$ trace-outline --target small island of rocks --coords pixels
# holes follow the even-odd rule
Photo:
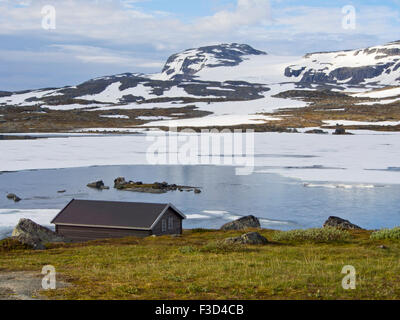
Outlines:
[[[166,182],[143,183],[142,181],[128,181],[123,177],[119,177],[114,180],[114,188],[118,190],[125,191],[137,192],[148,193],[160,194],[170,192],[168,191],[193,192],[196,194],[200,194],[201,192],[200,188],[191,186],[185,186],[174,184],[170,184]],[[101,179],[100,181],[94,182],[87,184],[87,187],[99,190],[107,190],[110,188],[106,186]]]

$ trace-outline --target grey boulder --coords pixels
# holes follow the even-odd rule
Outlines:
[[[26,245],[30,248],[36,250],[45,250],[46,248],[44,244],[37,238],[24,235],[21,235],[17,236],[13,236],[10,238],[16,240],[22,244]]]
[[[251,215],[249,216],[243,217],[237,220],[224,224],[221,228],[221,230],[226,230],[224,231],[231,230],[244,230],[250,228],[261,228],[261,223],[260,225],[259,219]]]
[[[21,198],[20,198],[16,195],[12,193],[11,194],[7,194],[7,198],[16,202],[22,201],[21,200]]]
[[[256,245],[263,245],[268,243],[268,240],[257,232],[253,232],[249,233],[246,233],[239,237],[228,238],[223,241],[227,244],[235,244]]]
[[[97,181],[92,183],[87,184],[87,187],[96,189],[101,190],[106,190],[110,188],[105,186],[103,181]]]
[[[362,230],[362,228],[354,224],[347,220],[343,219],[339,217],[332,216],[328,218],[328,219],[324,224],[323,226],[324,228],[329,227],[333,227],[342,229],[347,230]]]
[[[14,229],[12,233],[12,237],[20,242],[31,246],[35,249],[43,249],[45,248],[44,244],[48,243],[57,242],[68,242],[68,239],[56,233],[51,230],[40,225],[28,219],[21,219],[17,225]]]

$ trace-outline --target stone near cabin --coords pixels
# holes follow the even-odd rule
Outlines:
[[[250,233],[246,233],[239,237],[228,238],[224,240],[224,243],[229,244],[235,244],[256,245],[263,245],[268,243],[268,240],[257,232],[252,232]]]
[[[30,237],[25,235],[21,235],[17,236],[13,236],[9,238],[15,240],[31,249],[36,250],[45,250],[46,248],[44,244],[40,241],[40,239],[34,237]]]
[[[99,181],[87,184],[87,187],[92,188],[94,188],[100,190],[105,190],[110,188],[105,186],[103,181],[101,180]]]
[[[195,189],[194,192],[196,194],[200,194],[201,192],[201,190],[199,189]]]
[[[15,201],[13,202],[17,202],[21,201],[21,197],[20,199],[17,195],[13,194],[8,194],[7,197],[9,199]]]
[[[332,216],[328,218],[328,220],[324,223],[323,227],[325,228],[328,227],[332,227],[347,230],[362,230],[362,228],[354,224],[347,220],[337,217]]]
[[[24,244],[27,244],[35,249],[44,249],[44,243],[61,242],[69,242],[65,237],[61,236],[47,228],[44,227],[36,223],[29,219],[21,219],[17,225],[14,229],[12,233],[12,237],[17,240]]]
[[[261,228],[261,223],[260,225],[259,219],[251,215],[249,216],[243,217],[237,220],[224,224],[221,228],[221,230],[226,230],[224,231],[231,230],[244,230],[250,228]]]

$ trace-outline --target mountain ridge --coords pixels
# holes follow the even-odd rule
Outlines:
[[[85,107],[95,104],[106,104],[121,105],[133,103],[183,103],[201,101],[246,101],[260,99],[275,85],[281,83],[293,83],[295,87],[318,88],[318,86],[345,90],[353,87],[363,89],[400,84],[400,41],[394,41],[385,45],[359,49],[338,51],[309,53],[302,57],[283,63],[277,70],[275,60],[269,55],[246,44],[231,43],[207,46],[185,50],[169,57],[160,73],[147,75],[142,73],[125,73],[94,78],[75,86],[14,92],[0,91],[0,106],[28,106],[81,105]],[[223,75],[226,70],[226,78],[216,80],[209,76],[211,72]],[[273,68],[279,77],[274,81],[262,76],[271,74]],[[253,68],[246,67],[253,62]],[[258,76],[253,76],[256,69]]]

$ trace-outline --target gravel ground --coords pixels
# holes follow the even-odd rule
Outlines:
[[[42,281],[43,275],[39,272],[31,272],[19,271],[17,272],[0,272],[0,300],[42,300],[46,298],[44,296],[40,295],[39,291],[42,290]],[[67,284],[63,282],[57,281],[57,288],[61,288],[66,286]]]

